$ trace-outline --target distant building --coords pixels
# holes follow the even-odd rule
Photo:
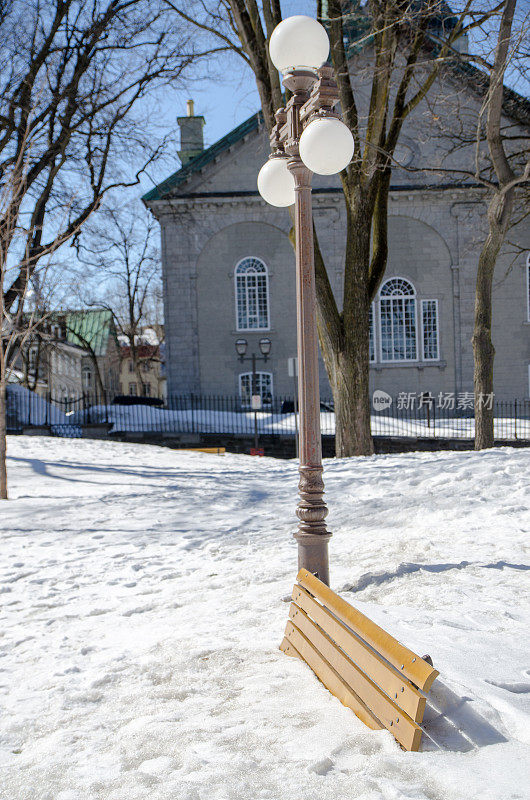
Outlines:
[[[103,392],[107,397],[111,398],[120,391],[120,348],[114,319],[111,311],[104,309],[89,309],[69,312],[66,316],[66,334],[67,340],[80,346],[86,351],[82,364],[82,386],[85,393],[91,394]]]
[[[42,396],[48,396],[54,400],[62,401],[77,398],[82,394],[82,365],[86,352],[80,347],[69,342],[59,334],[51,337],[41,333],[31,336],[28,345],[23,352],[23,368],[20,382],[28,388]]]
[[[119,348],[112,313],[102,310],[81,310],[53,314],[34,325],[11,371],[10,381],[20,383],[41,396],[46,396],[54,400],[72,400],[87,394],[104,393],[112,398],[119,390]]]
[[[136,372],[130,346],[122,344],[121,351],[121,365],[120,374],[121,394],[135,396],[165,398],[166,392],[162,349],[160,345],[150,344],[138,344],[137,351],[139,370],[139,376]]]

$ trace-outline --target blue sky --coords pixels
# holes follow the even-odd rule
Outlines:
[[[204,116],[206,124],[204,128],[205,148],[211,145],[259,109],[260,105],[253,73],[236,54],[223,54],[203,63],[195,76],[190,75],[187,80],[185,89],[169,90],[159,99],[160,127],[166,133],[172,130],[174,134],[174,147],[178,150],[178,127],[176,121],[177,116],[186,116],[186,101],[189,97],[195,101],[195,114]],[[316,12],[316,3],[312,0],[282,0],[282,12],[284,17],[299,13],[314,16]],[[153,181],[159,182],[180,167],[177,158],[172,167],[168,164],[159,166],[150,173],[150,177],[144,176],[142,180],[142,190],[146,191],[153,186]]]

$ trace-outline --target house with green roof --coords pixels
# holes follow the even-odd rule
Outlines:
[[[287,210],[267,205],[257,192],[257,173],[270,154],[269,139],[260,113],[256,113],[210,147],[203,147],[204,117],[196,115],[191,103],[186,116],[177,118],[181,133],[181,166],[141,199],[160,223],[165,316],[168,395],[186,393],[239,395],[248,399],[251,383],[248,367],[239,361],[234,343],[244,337],[248,353],[259,353],[259,338],[266,337],[272,341],[269,361],[259,367],[258,384],[263,396],[292,394],[292,380],[288,372],[288,360],[296,354],[294,254],[289,237],[292,222]],[[388,214],[389,257],[386,274],[372,307],[370,327],[370,378],[372,391],[382,390],[391,395],[466,395],[473,392],[472,336],[476,269],[479,249],[487,231],[484,188],[469,178],[442,171],[463,169],[474,163],[472,144],[454,149],[449,134],[477,117],[485,90],[483,74],[465,64],[444,69],[430,91],[428,102],[421,102],[407,119],[395,154]],[[495,390],[498,400],[530,397],[530,226],[520,207],[513,216],[521,221],[509,234],[517,254],[503,250],[499,258],[494,302]],[[332,289],[341,308],[344,268],[346,215],[338,177],[313,176],[313,216]],[[346,43],[362,129],[368,119],[370,43],[366,36],[366,9],[353,2]],[[513,136],[527,136],[530,129],[530,103],[509,90],[504,91],[504,123],[512,126]],[[322,397],[329,397],[330,389],[322,363],[320,381]],[[436,19],[431,30],[432,47],[426,58],[436,57]],[[439,25],[452,25],[448,6]]]
[[[13,374],[19,382],[40,395],[57,400],[77,399],[83,395],[105,395],[110,398],[119,392],[120,350],[114,320],[111,312],[105,309],[83,309],[58,312],[45,316],[39,324],[35,325],[22,350],[13,369]]]
[[[107,309],[84,309],[66,312],[64,321],[66,341],[84,349],[85,353],[82,362],[82,388],[85,393],[93,394],[102,392],[110,397],[120,392],[120,346],[118,340],[116,326],[112,312]]]

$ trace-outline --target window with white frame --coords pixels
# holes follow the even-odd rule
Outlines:
[[[251,403],[251,398],[254,393],[260,395],[262,400],[263,405],[271,404],[273,387],[272,380],[272,374],[267,372],[257,372],[255,375],[256,386],[253,388],[253,377],[252,373],[243,373],[239,375],[239,393],[242,404],[250,407]]]
[[[439,344],[438,321],[438,301],[434,299],[430,300],[421,300],[421,307],[422,331],[422,337],[423,359],[426,361],[434,361],[439,360]]]
[[[90,390],[92,383],[92,373],[90,367],[84,366],[82,370],[83,389]]]
[[[376,362],[376,354],[375,331],[375,312],[374,303],[371,303],[369,311],[369,362]]]
[[[269,329],[268,275],[267,268],[263,261],[254,257],[247,257],[238,263],[235,270],[236,318],[237,331],[265,329]]]
[[[396,277],[388,279],[382,286],[379,295],[380,333],[380,350],[382,362],[388,362],[413,361],[417,359],[416,308],[416,294],[413,284],[402,278]]]

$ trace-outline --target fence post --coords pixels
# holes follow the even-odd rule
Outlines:
[[[195,433],[195,429],[194,408],[194,395],[192,392],[190,395],[191,417],[191,433]]]
[[[517,440],[517,399],[515,399],[514,402],[514,439]]]

